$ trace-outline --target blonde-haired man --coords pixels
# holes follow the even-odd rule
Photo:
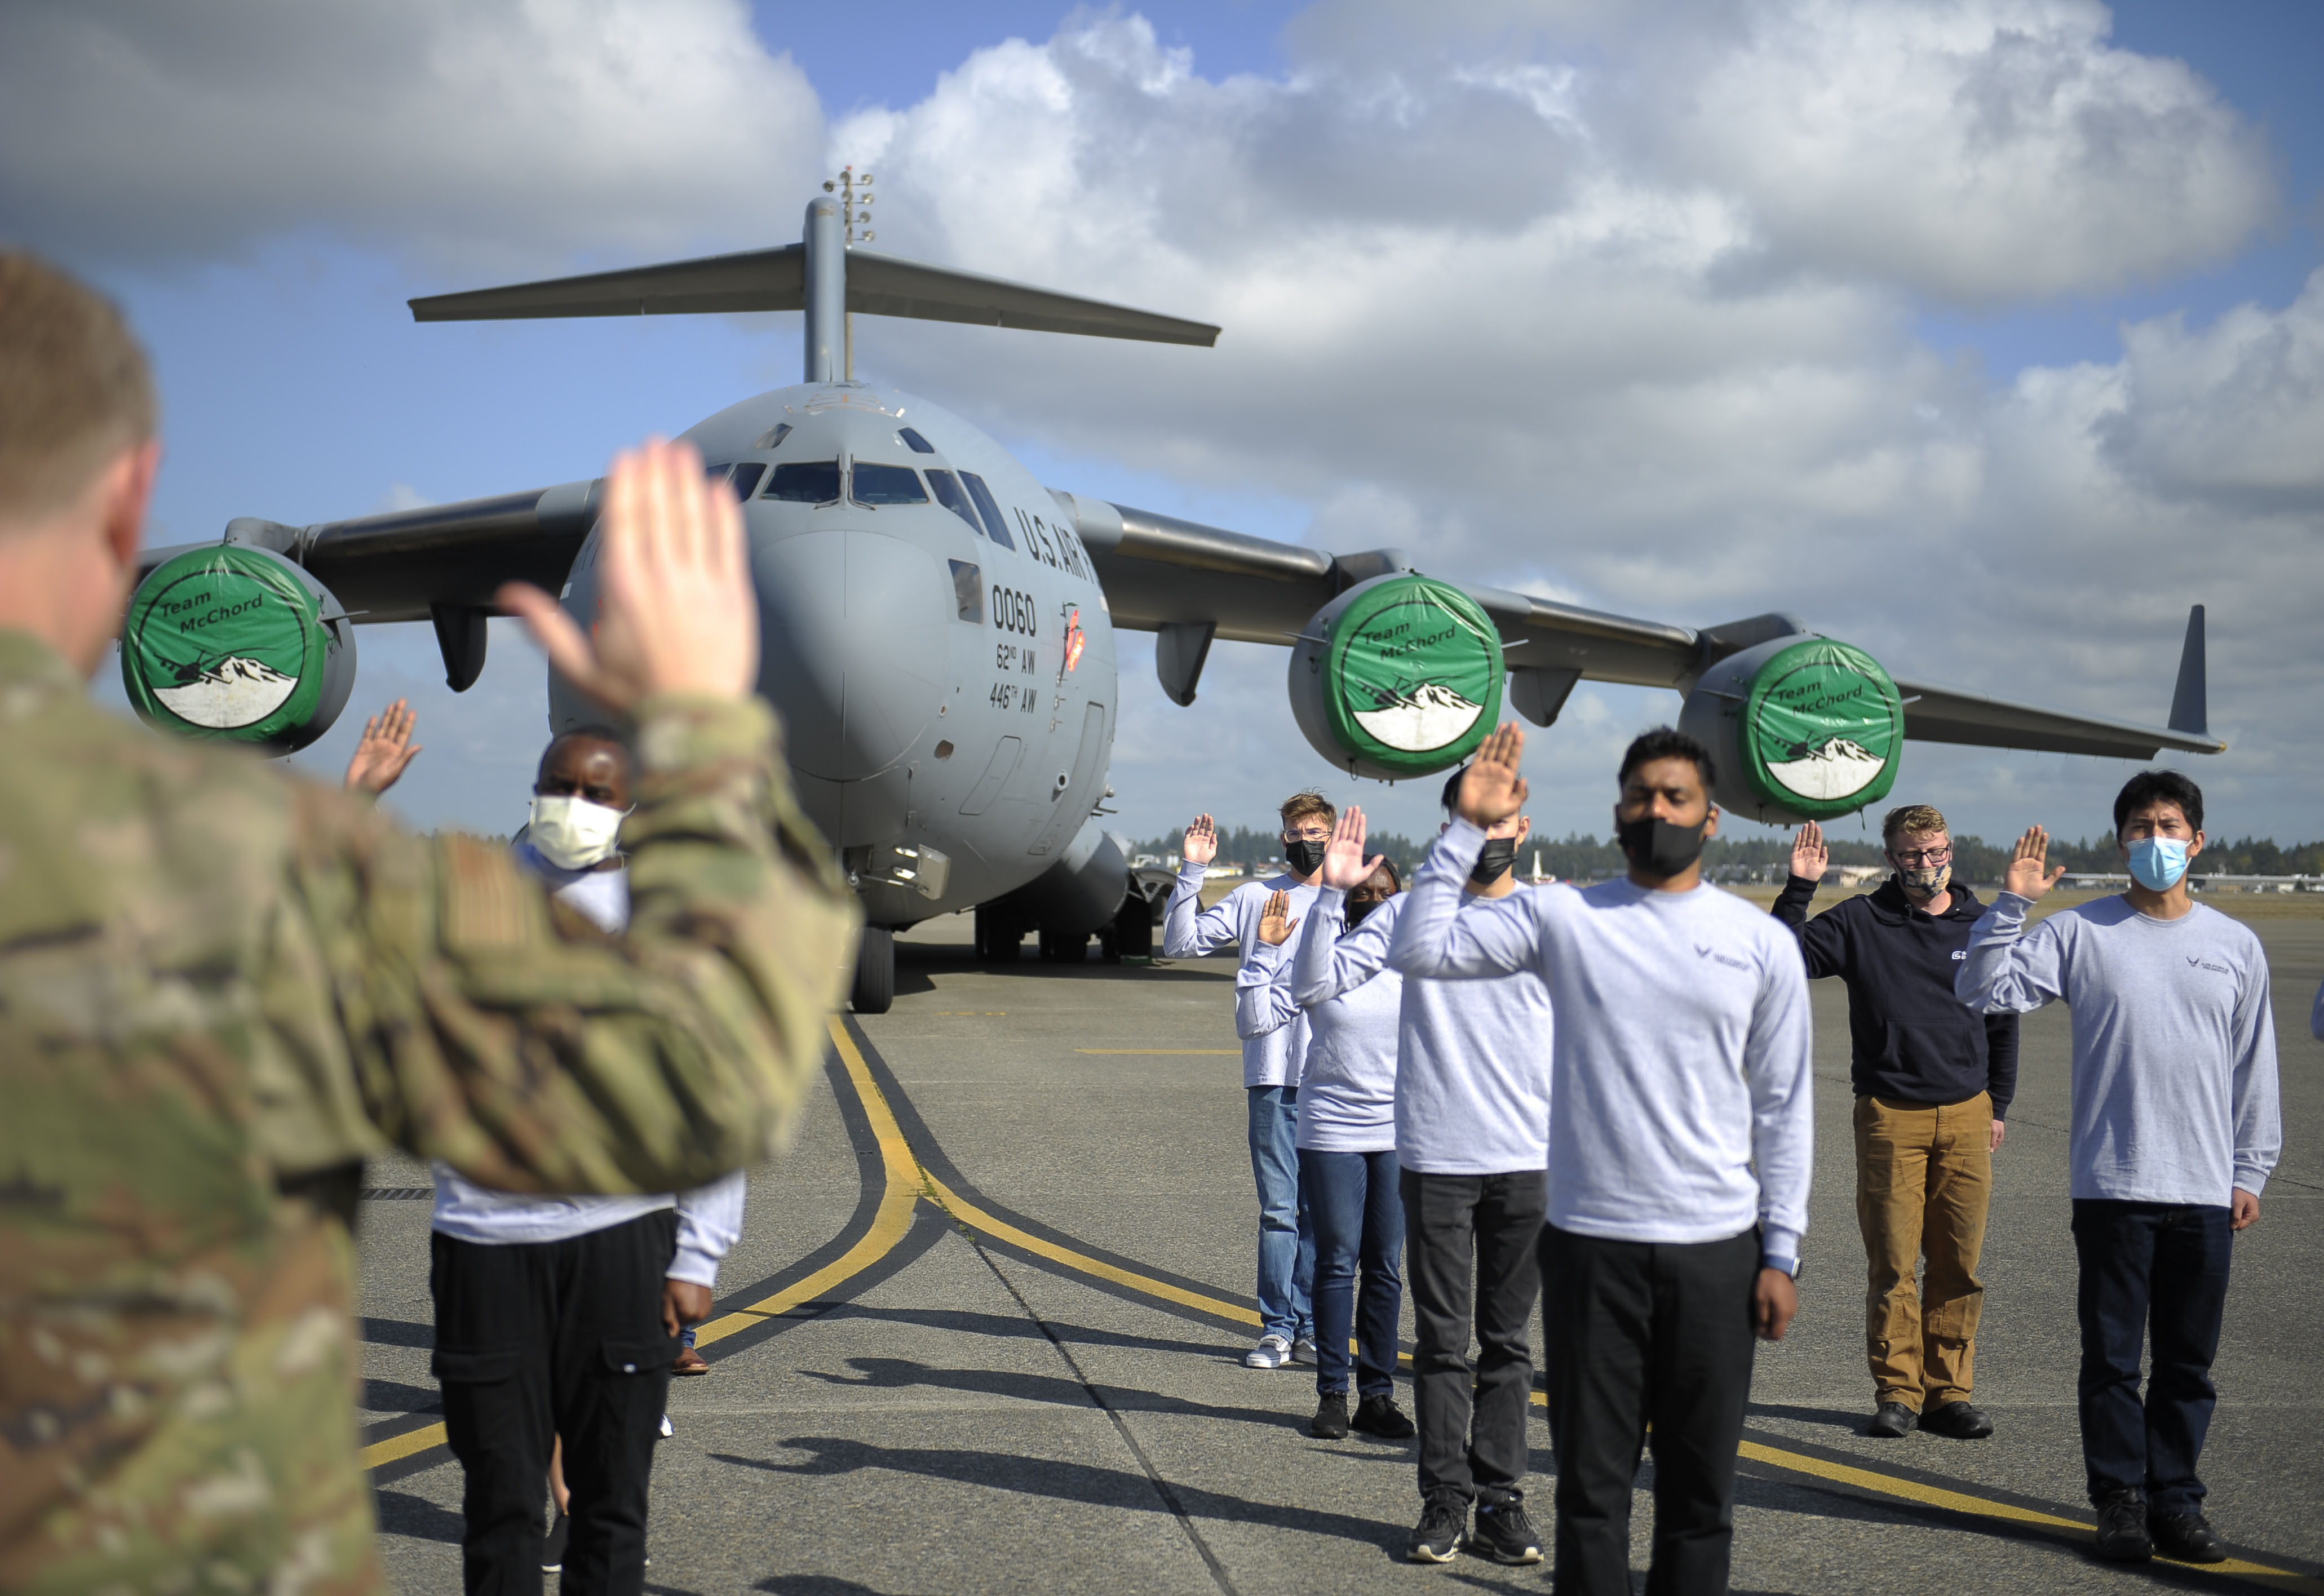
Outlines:
[[[1262,1336],[1244,1360],[1249,1367],[1268,1369],[1314,1360],[1312,1291],[1315,1242],[1296,1151],[1297,1090],[1304,1071],[1310,1030],[1304,1012],[1295,1022],[1243,1041],[1250,1149],[1259,1205],[1257,1280]],[[1234,943],[1246,972],[1261,955],[1260,921],[1271,896],[1283,891],[1293,927],[1309,913],[1338,811],[1319,792],[1304,789],[1279,806],[1285,872],[1243,882],[1207,910],[1199,910],[1199,893],[1217,849],[1216,827],[1210,814],[1200,815],[1185,834],[1180,877],[1165,909],[1164,956],[1177,959],[1198,956]]]
[[[1950,1438],[1980,1439],[1992,1434],[1992,1423],[1971,1401],[1975,1340],[1984,1289],[1977,1273],[1991,1190],[1991,1154],[2000,1146],[2016,1075],[2016,1016],[1973,1014],[1954,995],[1954,982],[1983,906],[1951,877],[1951,846],[1944,816],[1930,805],[1904,805],[1887,813],[1882,835],[1892,877],[1873,893],[1851,898],[1810,921],[1807,909],[1827,865],[1827,848],[1813,821],[1801,827],[1791,859],[1791,877],[1773,912],[1797,932],[1809,977],[1840,977],[1849,995],[1858,1218],[1868,1256],[1867,1349],[1877,1403],[1867,1434],[1895,1439],[1917,1426]],[[1916,1290],[1916,1265],[1926,1256],[1925,1282]]]

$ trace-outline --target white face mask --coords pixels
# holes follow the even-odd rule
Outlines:
[[[626,813],[571,796],[533,797],[530,807],[530,823],[526,840],[549,863],[566,870],[582,870],[604,861],[615,852],[620,828]]]

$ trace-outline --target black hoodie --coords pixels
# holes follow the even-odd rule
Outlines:
[[[1978,1015],[1955,997],[1954,978],[1983,907],[1967,888],[1952,883],[1947,911],[1935,917],[1912,905],[1893,876],[1873,893],[1849,899],[1810,921],[1806,914],[1818,883],[1793,875],[1774,906],[1773,914],[1796,931],[1809,977],[1840,976],[1849,993],[1852,1083],[1855,1093],[1923,1103],[1953,1103],[1988,1091],[1995,1119],[2004,1119],[2015,1088],[2018,1044],[2017,1015]]]

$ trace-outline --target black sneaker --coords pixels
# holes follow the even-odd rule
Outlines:
[[[1400,1409],[1391,1396],[1373,1396],[1361,1398],[1351,1423],[1352,1428],[1382,1439],[1396,1440],[1410,1439],[1416,1432],[1414,1424]]]
[[[1910,1408],[1899,1403],[1885,1402],[1879,1405],[1864,1432],[1866,1435],[1877,1438],[1900,1438],[1911,1432],[1918,1421],[1918,1416]]]
[[[1321,1439],[1334,1440],[1345,1438],[1350,1434],[1350,1422],[1345,1392],[1334,1392],[1320,1396],[1316,1412],[1308,1427],[1310,1435]]]
[[[1992,1436],[1995,1428],[1991,1418],[1968,1401],[1955,1401],[1933,1407],[1920,1416],[1919,1428],[1925,1433],[1955,1439],[1982,1439]]]
[[[2226,1561],[2230,1554],[2199,1509],[2174,1513],[2148,1515],[2145,1521],[2154,1554],[2173,1560],[2196,1564],[2215,1564]]]
[[[1452,1561],[1463,1541],[1468,1518],[1467,1503],[1457,1496],[1430,1499],[1425,1505],[1424,1512],[1407,1544],[1406,1559],[1417,1563],[1443,1564]]]
[[[2146,1524],[2145,1503],[2142,1493],[2135,1490],[2119,1490],[2109,1494],[2097,1504],[2098,1520],[2093,1550],[2100,1560],[2121,1563],[2143,1563],[2149,1560],[2154,1548]]]
[[[1542,1561],[1541,1544],[1520,1502],[1513,1501],[1499,1504],[1479,1504],[1474,1527],[1464,1543],[1471,1552],[1506,1564],[1533,1564]]]
[[[553,1522],[544,1540],[541,1562],[542,1571],[546,1573],[560,1573],[569,1537],[569,1518],[562,1509],[556,1512]]]

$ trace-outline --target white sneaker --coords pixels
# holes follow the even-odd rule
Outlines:
[[[1247,1367],[1257,1369],[1275,1369],[1283,1367],[1291,1361],[1292,1351],[1290,1343],[1279,1334],[1269,1333],[1263,1336],[1256,1346],[1245,1355],[1243,1361]]]
[[[659,1432],[660,1438],[671,1438],[675,1435],[674,1427],[669,1416],[666,1412],[660,1418]]]

